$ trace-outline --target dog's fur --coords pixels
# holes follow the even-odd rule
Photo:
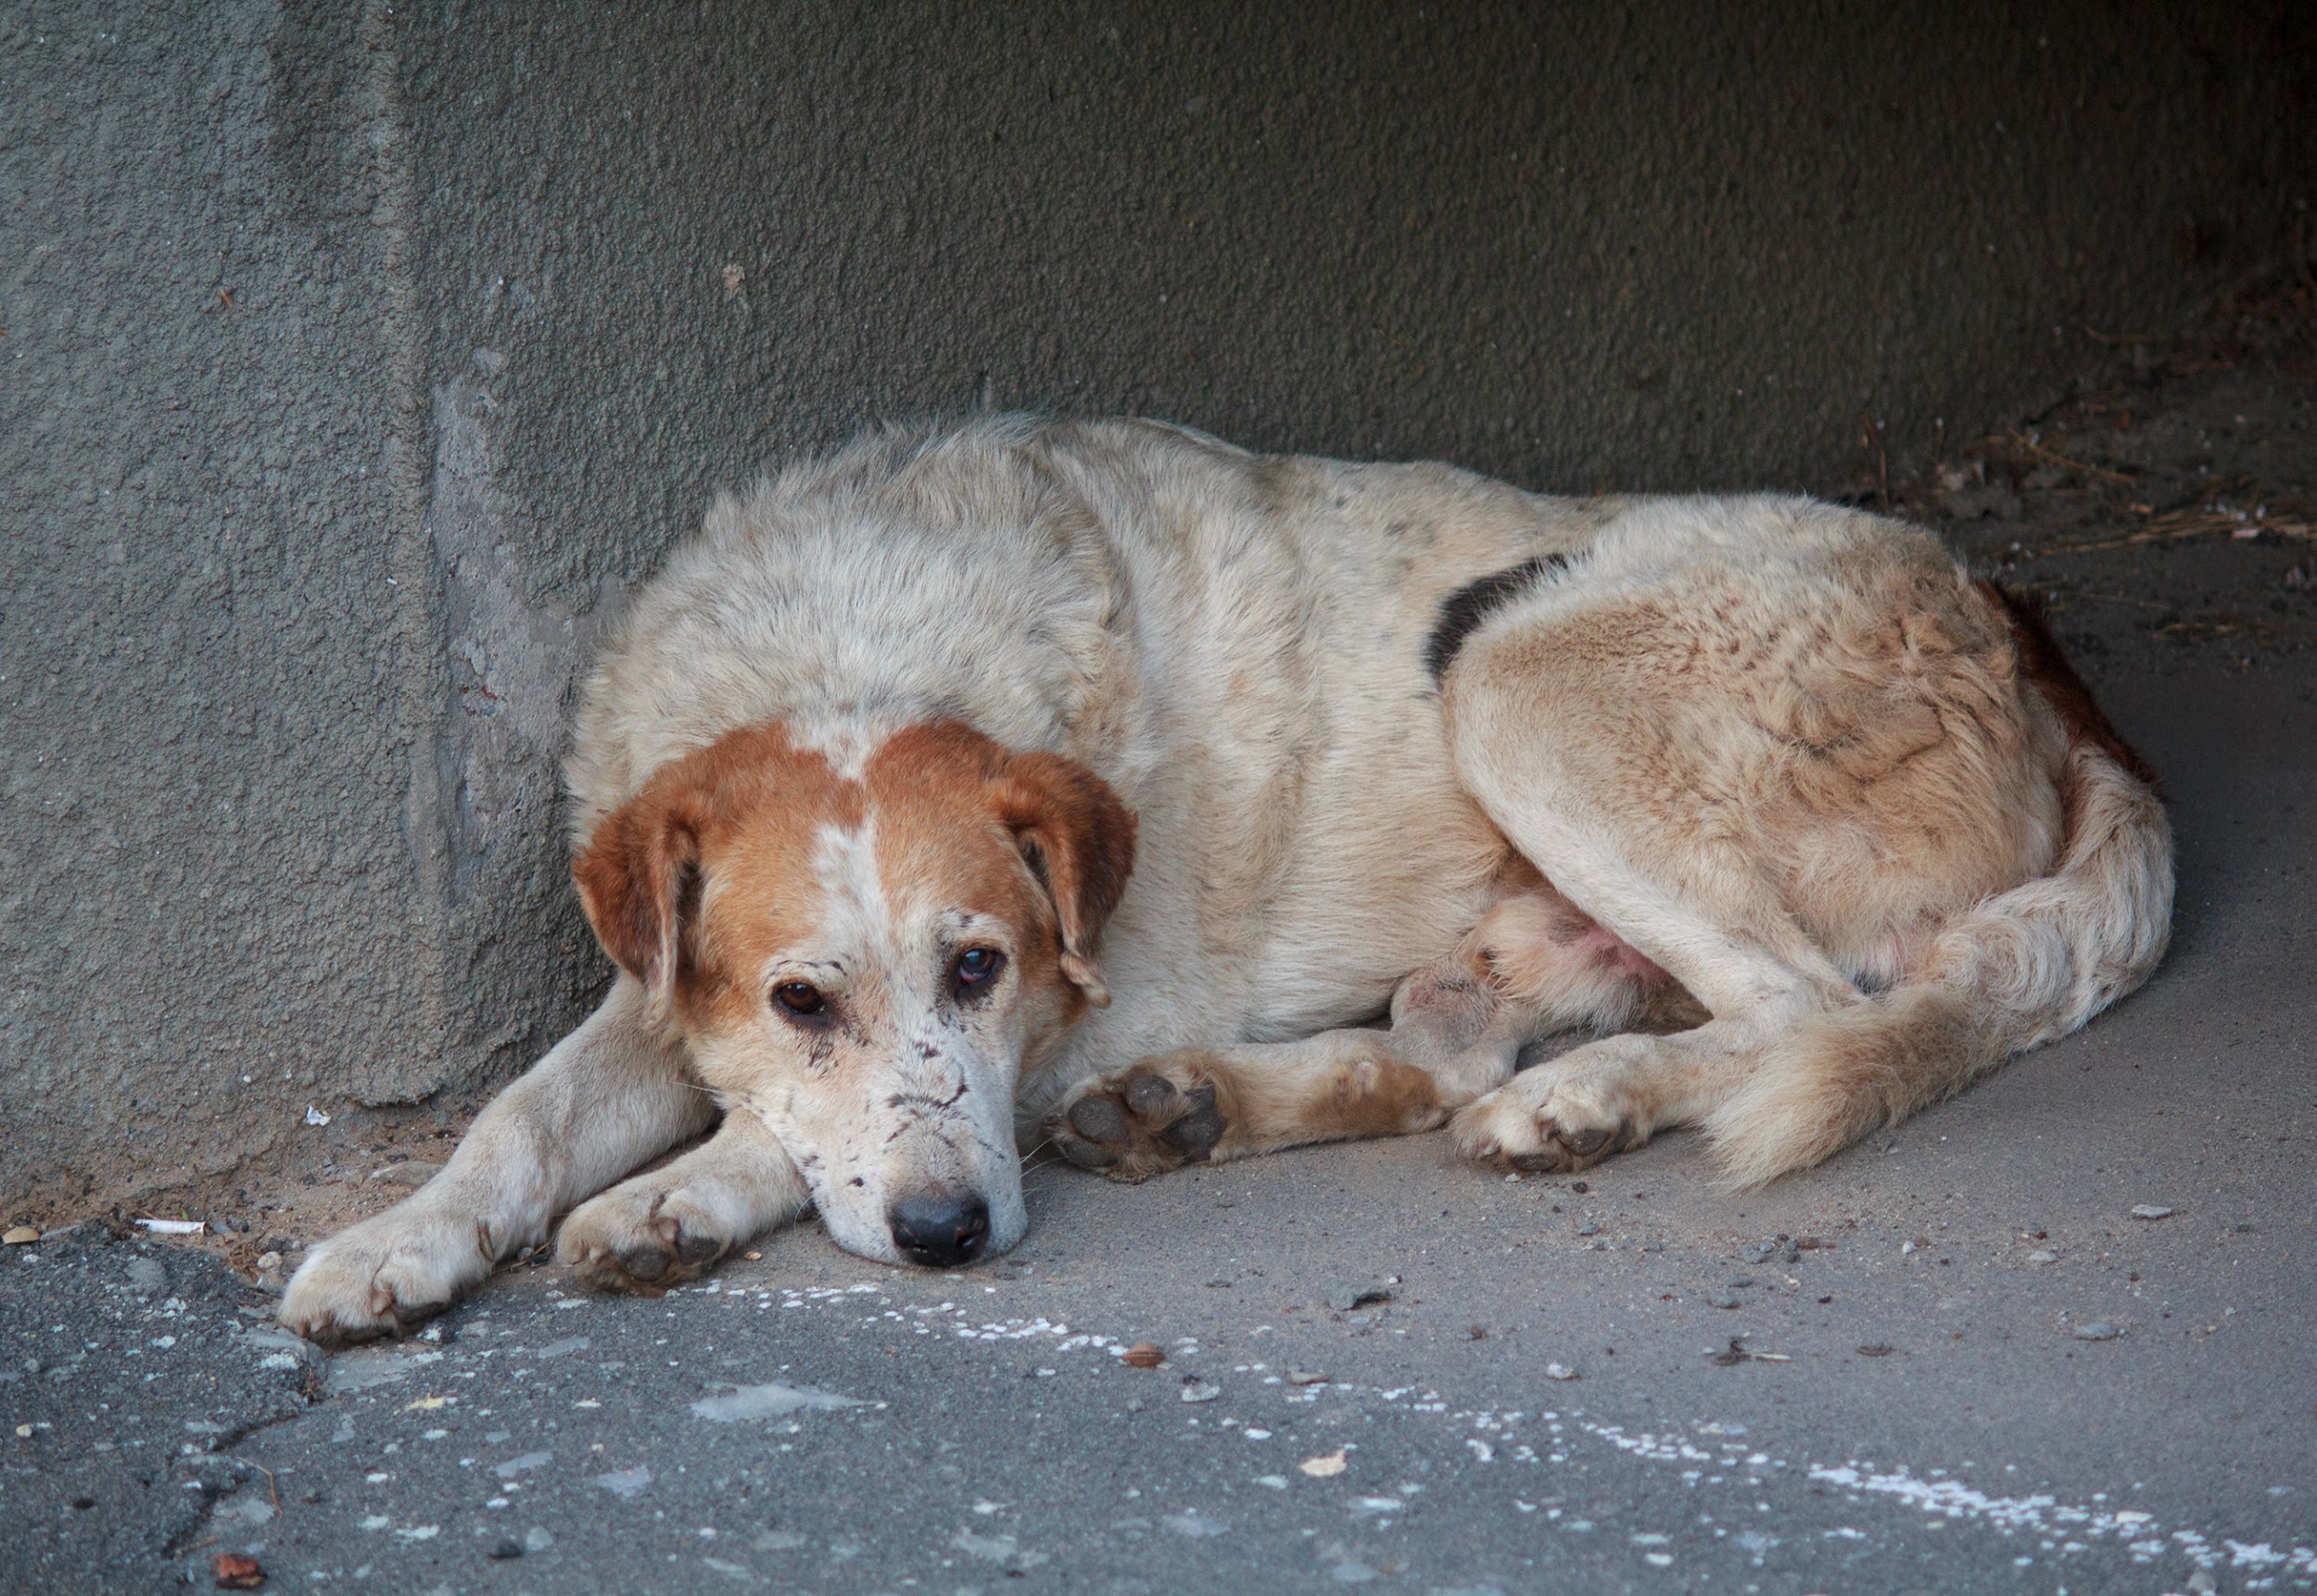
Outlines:
[[[323,1336],[372,1335],[440,1309],[565,1210],[560,1254],[602,1284],[653,1290],[812,1204],[844,1248],[888,1260],[1000,1251],[1024,1230],[1016,1137],[1124,1178],[1313,1141],[1451,1126],[1461,1150],[1525,1169],[1576,1170],[1674,1125],[1700,1125],[1732,1179],[1754,1184],[1810,1164],[2086,1019],[2144,981],[2164,950],[2172,893],[2169,825],[2148,781],[2041,629],[1914,527],[1799,498],[1546,499],[1438,465],[1365,465],[1248,454],[1173,426],[1004,420],[875,437],[714,506],[703,532],[642,595],[589,684],[569,766],[578,888],[621,976],[600,1011],[486,1109],[447,1168],[415,1196],[323,1245],[290,1285],[284,1322]],[[1525,1045],[1577,1027],[1599,1036],[1515,1076]],[[610,1184],[718,1118],[716,1134],[659,1169]]]

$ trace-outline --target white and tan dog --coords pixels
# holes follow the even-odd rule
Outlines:
[[[2148,781],[2042,632],[1916,528],[1799,498],[1544,499],[1448,468],[1256,456],[1170,425],[1002,420],[873,437],[727,500],[642,596],[589,684],[569,766],[578,890],[620,976],[599,1011],[494,1102],[426,1187],[320,1247],[289,1286],[283,1322],[323,1337],[384,1333],[443,1308],[564,1211],[560,1255],[602,1285],[656,1290],[811,1205],[848,1250],[941,1266],[1003,1251],[1025,1230],[1018,1146],[1048,1138],[1071,1160],[1126,1178],[1318,1140],[1420,1131],[1450,1121],[1462,1150],[1525,1169],[1575,1170],[1675,1125],[1702,1125],[1730,1177],[1753,1184],[1812,1163],[2091,1016],[2145,980],[2165,947],[2172,889],[2169,826]],[[1515,1076],[1525,1045],[1580,1026],[1600,1036]],[[620,1177],[719,1121],[714,1135],[659,1169]]]

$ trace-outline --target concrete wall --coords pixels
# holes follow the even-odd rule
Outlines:
[[[723,484],[874,420],[990,406],[1163,413],[1255,444],[1361,455],[1440,455],[1544,487],[1840,484],[1866,412],[1903,445],[1972,434],[2048,387],[2083,328],[2164,322],[2278,251],[2311,188],[2312,79],[2306,8],[2121,4],[1652,6],[783,6],[141,5],[11,0],[0,19],[0,1197],[52,1210],[162,1191],[344,1129],[360,1105],[464,1104],[535,1057],[580,1014],[606,973],[565,887],[555,772],[576,672],[601,621]]]

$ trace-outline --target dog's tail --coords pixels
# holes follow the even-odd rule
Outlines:
[[[2051,873],[1983,901],[1948,920],[1903,982],[1882,994],[1814,1017],[1770,1047],[1742,1087],[1708,1119],[1705,1131],[1734,1182],[1751,1186],[1819,1161],[1858,1138],[1956,1092],[2014,1054],[2065,1034],[2140,985],[2158,965],[2169,939],[2174,884],[2171,828],[2148,770],[2119,740],[2033,615],[1999,593],[2019,631],[2023,675],[2041,688],[2071,737],[2058,777],[2067,830],[2062,854]]]

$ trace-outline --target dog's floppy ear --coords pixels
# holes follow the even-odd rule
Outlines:
[[[1060,970],[1096,1007],[1108,1006],[1110,995],[1093,956],[1103,926],[1118,904],[1133,868],[1137,819],[1098,776],[1075,761],[1046,753],[1028,753],[1007,758],[995,779],[995,800],[1000,817],[1043,879],[1057,912],[1061,940]]]
[[[574,874],[588,916],[606,953],[645,986],[649,1020],[662,1024],[671,1012],[676,983],[686,956],[687,919],[698,911],[700,846],[697,827],[684,805],[668,803],[664,795],[646,792],[602,820],[575,862]]]

